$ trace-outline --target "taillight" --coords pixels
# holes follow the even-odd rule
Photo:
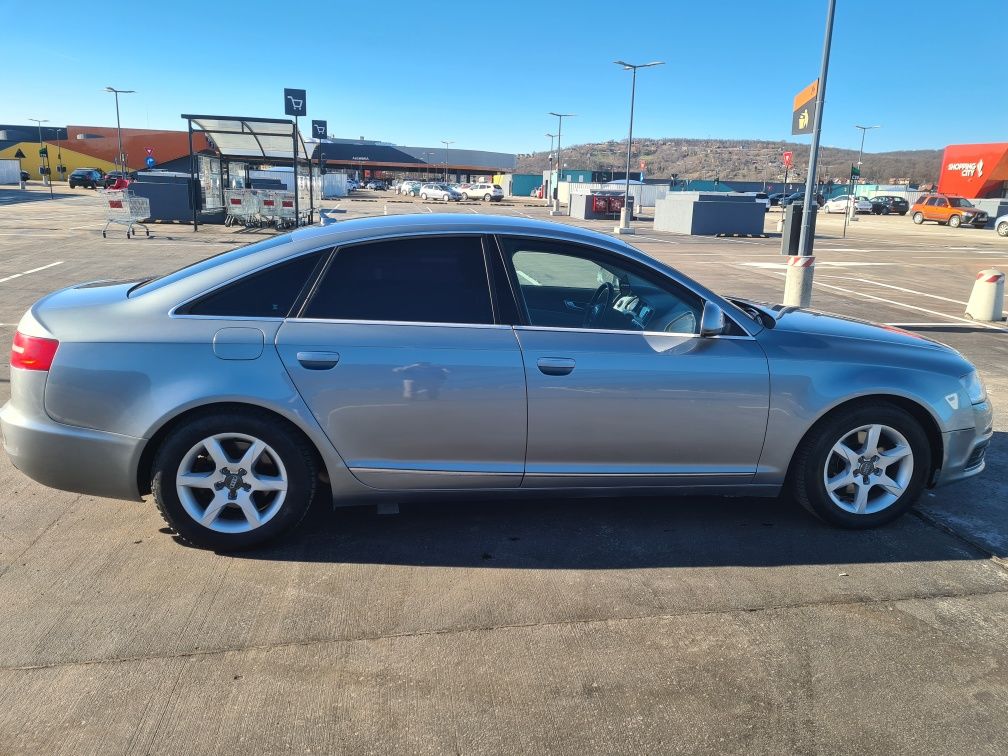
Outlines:
[[[59,344],[57,340],[28,336],[16,331],[14,338],[10,361],[11,367],[32,370],[49,371]]]

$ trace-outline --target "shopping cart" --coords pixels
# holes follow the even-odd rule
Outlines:
[[[244,226],[260,225],[260,197],[251,189],[226,189],[224,193],[225,213],[225,226],[231,226],[236,222]]]
[[[150,237],[149,228],[142,222],[150,219],[150,206],[149,199],[145,197],[135,197],[125,190],[108,190],[103,193],[106,206],[106,213],[107,221],[102,231],[103,239],[107,236],[107,228],[114,223],[127,225],[126,234],[127,238],[135,236],[134,227],[139,226],[144,229],[146,236]]]
[[[280,203],[280,199],[277,192],[273,191],[262,191],[260,194],[260,211],[259,215],[263,225],[275,225],[279,228],[281,224]]]
[[[279,215],[277,223],[278,228],[280,228],[297,225],[298,218],[295,212],[295,202],[293,192],[276,192],[275,194],[279,207]]]

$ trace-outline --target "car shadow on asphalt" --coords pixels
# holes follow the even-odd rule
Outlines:
[[[71,193],[55,190],[52,196],[46,191],[31,191],[16,189],[0,189],[0,205],[10,205],[42,201],[48,201],[51,199],[62,199],[75,197],[80,195],[76,193]]]
[[[866,531],[834,529],[809,515],[795,503],[781,499],[692,497],[636,497],[579,499],[544,498],[503,501],[438,502],[402,504],[397,515],[378,515],[373,506],[332,510],[319,504],[295,531],[265,548],[239,553],[234,557],[284,561],[529,569],[623,569],[668,567],[769,566],[961,560],[985,559],[987,554],[912,513],[885,527]]]

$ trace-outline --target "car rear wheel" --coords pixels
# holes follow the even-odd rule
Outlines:
[[[917,212],[913,214],[912,219],[915,224],[922,224],[924,221],[924,217],[921,212]]]
[[[961,216],[957,215],[952,215],[948,221],[948,225],[953,228],[960,228],[962,221]]]
[[[1003,237],[1008,237],[1008,222],[1002,222],[998,224],[996,229],[998,234]]]
[[[828,523],[845,528],[859,529],[873,527],[890,522],[912,507],[922,492],[931,463],[931,452],[927,437],[919,422],[904,409],[885,403],[873,403],[842,410],[827,418],[809,433],[800,446],[793,463],[792,487],[795,498],[808,510]]]
[[[158,450],[153,465],[152,492],[161,514],[182,540],[201,547],[229,551],[251,548],[274,538],[298,524],[307,512],[314,495],[317,477],[316,455],[304,439],[285,429],[272,418],[257,412],[227,412],[199,418],[174,430]]]
[[[484,195],[483,199],[487,202],[491,201],[492,197],[493,196],[489,193]]]

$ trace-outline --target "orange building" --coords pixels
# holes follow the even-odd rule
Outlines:
[[[971,199],[1008,197],[1008,143],[950,145],[945,148],[938,185],[938,191],[945,194],[956,195]]]

